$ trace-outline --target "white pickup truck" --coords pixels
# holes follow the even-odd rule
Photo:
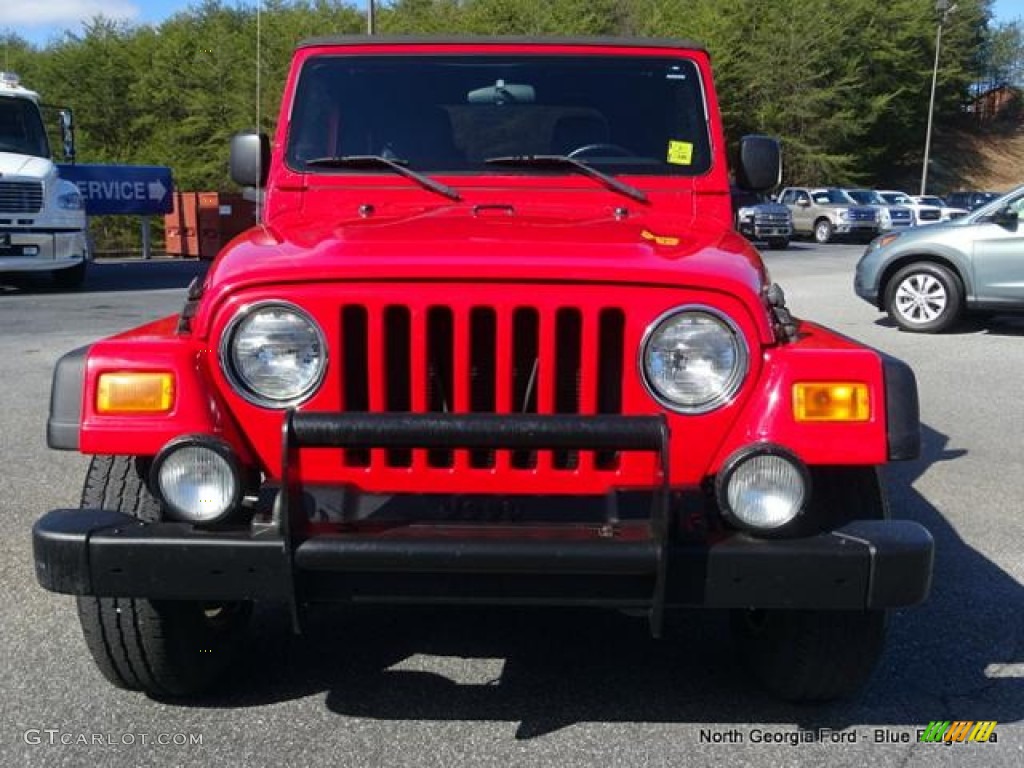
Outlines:
[[[59,288],[72,289],[81,286],[91,256],[84,203],[78,188],[72,183],[60,178],[52,157],[37,93],[21,86],[18,77],[10,73],[0,72],[0,274],[20,272],[50,272]],[[70,160],[74,157],[73,129],[70,109],[60,109],[59,114],[64,155]]]

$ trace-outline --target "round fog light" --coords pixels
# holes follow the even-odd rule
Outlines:
[[[158,458],[153,469],[159,493],[172,516],[182,521],[198,523],[211,523],[219,520],[236,507],[240,499],[239,473],[232,453],[226,445],[211,441],[196,441],[188,439],[168,445]]]
[[[809,479],[805,468],[796,458],[778,448],[760,448],[755,451],[746,453],[728,462],[724,471],[719,475],[717,485],[719,503],[723,511],[741,526],[758,531],[771,531],[787,525],[799,515],[809,494]]]

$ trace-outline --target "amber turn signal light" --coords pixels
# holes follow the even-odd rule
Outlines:
[[[97,399],[96,408],[98,413],[159,413],[171,411],[174,401],[174,375],[168,372],[118,372],[100,374],[97,386]]]
[[[867,384],[855,382],[803,382],[793,384],[793,406],[795,419],[799,422],[825,421],[832,422],[858,422],[870,420],[869,390]]]

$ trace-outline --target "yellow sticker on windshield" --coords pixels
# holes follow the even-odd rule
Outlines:
[[[689,165],[692,163],[693,149],[693,144],[689,142],[674,140],[670,140],[668,144],[667,162],[671,164],[682,165]]]

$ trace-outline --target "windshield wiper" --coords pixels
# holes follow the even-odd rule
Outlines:
[[[615,191],[637,201],[647,203],[648,199],[647,195],[641,190],[621,181],[615,177],[597,170],[588,164],[577,159],[563,155],[518,155],[487,158],[484,162],[490,164],[515,166],[550,167],[567,167],[575,169],[581,173],[599,181]]]
[[[383,167],[388,168],[407,178],[415,181],[425,188],[455,201],[461,201],[461,196],[456,190],[423,174],[410,169],[406,167],[407,161],[399,159],[391,159],[378,155],[347,155],[345,156],[331,156],[315,158],[305,161],[305,166],[344,168],[376,168]]]

